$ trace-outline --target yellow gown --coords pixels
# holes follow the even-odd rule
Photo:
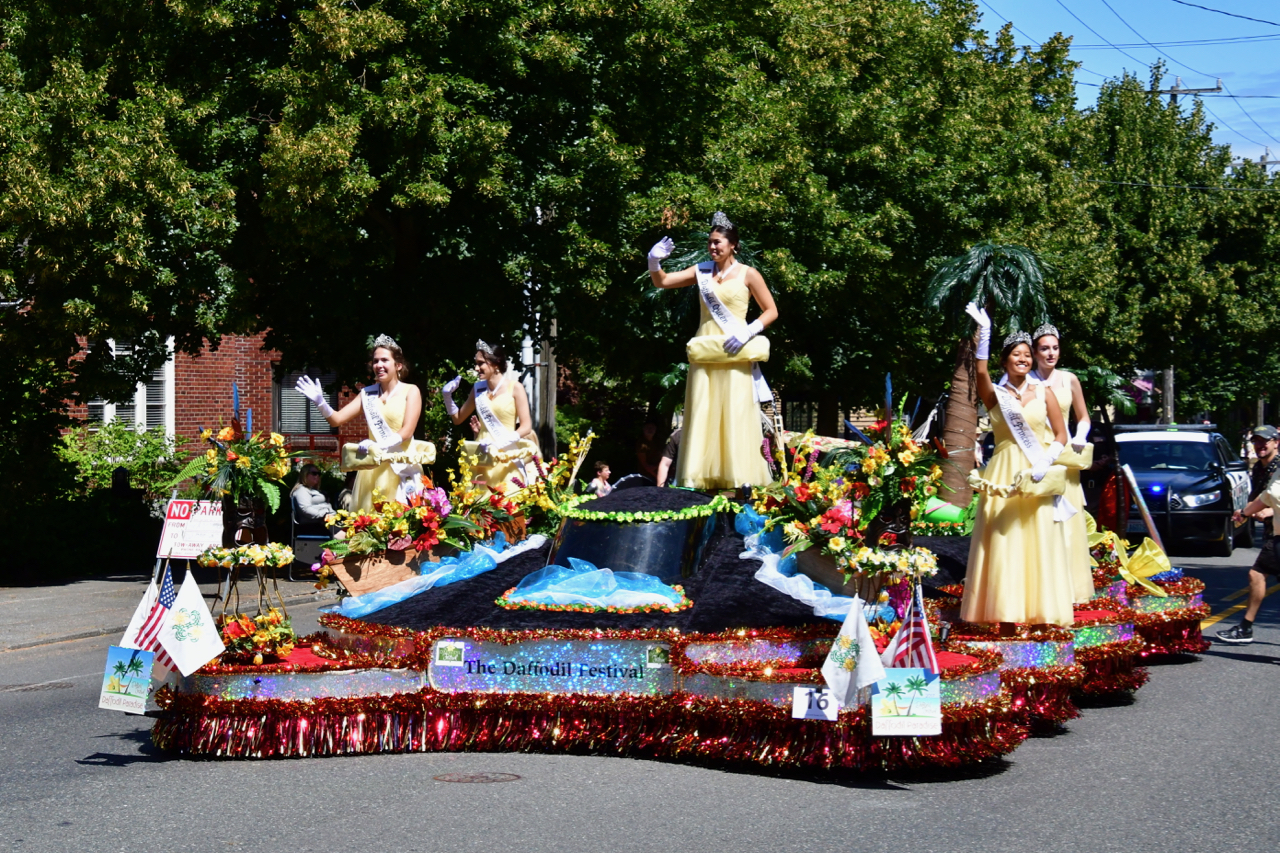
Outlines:
[[[1067,469],[1066,474],[1067,485],[1064,497],[1078,512],[1070,519],[1061,523],[1066,542],[1067,558],[1073,591],[1073,599],[1077,604],[1091,600],[1094,594],[1093,580],[1084,510],[1084,498],[1079,469]],[[1050,386],[1066,420],[1072,408],[1071,374],[1057,369],[1053,378],[1054,384]],[[1047,447],[1054,439],[1051,429],[1046,422],[1045,441]]]
[[[530,433],[529,437],[521,438],[514,450],[496,451],[507,461],[498,461],[480,454],[481,463],[473,467],[475,478],[490,487],[497,482],[508,485],[505,491],[508,495],[521,487],[512,481],[518,478],[527,485],[530,478],[535,476],[535,472],[529,468],[522,474],[518,463],[522,461],[527,464],[536,455],[540,455],[540,448],[535,433]],[[513,432],[517,429],[517,413],[514,391],[509,384],[514,380],[507,380],[499,390],[498,396],[489,401],[494,412],[503,427]],[[476,441],[465,443],[468,452],[478,454],[478,442],[492,438],[483,418],[476,416],[481,426]]]
[[[390,463],[384,462],[375,468],[359,470],[352,491],[352,510],[371,510],[373,506],[373,494],[375,490],[385,499],[394,499],[400,482],[399,476],[392,469]],[[406,412],[408,389],[417,387],[404,382],[399,382],[385,403],[379,399],[376,404],[389,427],[398,432],[403,425]]]
[[[688,372],[682,436],[675,481],[678,486],[699,489],[730,489],[745,485],[766,485],[772,479],[761,449],[763,438],[758,405],[755,400],[751,363],[744,361],[721,363],[690,363]],[[737,319],[744,321],[750,300],[745,267],[713,286],[717,297]],[[699,299],[700,321],[696,336],[725,335],[703,301]]]
[[[980,498],[972,540],[960,617],[968,622],[1074,625],[1071,579],[1069,575],[1062,524],[1054,521],[1054,498],[1028,496],[1016,493],[1006,499],[984,493]],[[1010,485],[1017,473],[1030,467],[1025,454],[1014,438],[998,406],[989,412],[997,444],[982,478],[998,485]],[[1035,397],[1021,410],[1032,432],[1043,433],[1047,420],[1044,385],[1035,385]]]

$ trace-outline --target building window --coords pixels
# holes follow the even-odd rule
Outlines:
[[[164,364],[154,370],[146,381],[138,384],[133,399],[112,403],[99,398],[87,402],[87,418],[88,422],[107,423],[118,421],[134,424],[138,429],[163,429],[167,435],[173,436],[175,429],[174,349],[173,338],[167,340],[168,358]],[[106,340],[103,345],[110,347],[113,357],[133,354],[133,344],[127,340]]]
[[[284,374],[276,388],[279,431],[283,434],[306,435],[337,435],[338,429],[331,427],[311,402],[294,387],[301,376],[308,375],[318,380],[327,390],[336,387],[337,378],[335,373],[319,374],[304,370]],[[330,405],[338,409],[338,396],[336,391],[330,390],[327,395]]]

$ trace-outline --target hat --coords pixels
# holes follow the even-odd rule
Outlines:
[[[1268,425],[1259,425],[1252,430],[1251,437],[1260,437],[1268,441],[1278,439],[1280,439],[1280,432],[1275,427]]]

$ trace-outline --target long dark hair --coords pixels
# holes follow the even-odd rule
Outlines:
[[[477,353],[489,364],[493,367],[501,374],[505,374],[508,369],[508,358],[502,345],[491,345],[493,352],[488,352],[482,349],[477,349]]]
[[[410,366],[405,357],[403,351],[399,345],[395,343],[388,344],[384,343],[369,348],[369,365],[371,370],[376,349],[382,348],[388,350],[396,366],[397,378],[403,381],[409,374],[410,370]]]

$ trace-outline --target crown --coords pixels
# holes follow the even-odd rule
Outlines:
[[[1004,340],[1002,347],[1006,349],[1020,343],[1032,344],[1032,338],[1025,331],[1014,331],[1007,336]]]
[[[399,348],[395,340],[386,334],[381,334],[374,339],[372,348]]]
[[[483,352],[489,355],[494,355],[494,347],[482,340],[477,340],[476,345],[476,350]]]
[[[716,211],[711,220],[711,229],[722,228],[735,228],[734,223],[728,218],[726,214],[721,211]]]
[[[1046,322],[1036,328],[1032,336],[1033,340],[1037,340],[1046,335],[1051,335],[1060,340],[1061,336],[1057,327],[1050,323]]]

